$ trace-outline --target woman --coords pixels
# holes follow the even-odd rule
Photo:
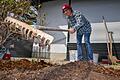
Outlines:
[[[65,4],[64,6],[63,4],[62,10],[64,15],[67,16],[68,24],[70,27],[71,28],[67,30],[71,33],[71,34],[75,32],[76,32],[77,42],[77,52],[78,54],[77,59],[81,61],[82,60],[84,59],[82,48],[82,38],[84,35],[84,40],[86,45],[87,53],[87,61],[88,59],[91,63],[93,60],[93,53],[90,43],[90,38],[91,30],[91,26],[88,20],[78,11],[73,11],[73,10],[71,6],[67,4]]]

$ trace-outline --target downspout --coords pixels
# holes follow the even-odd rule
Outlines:
[[[68,60],[69,62],[70,58],[69,60],[70,55],[68,45],[69,40],[70,42],[70,33],[68,31],[67,38],[67,47],[66,60]],[[69,0],[69,5],[71,5],[71,0]],[[68,25],[68,30],[70,27],[68,23]]]

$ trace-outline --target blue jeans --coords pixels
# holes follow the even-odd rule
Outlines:
[[[86,56],[87,60],[93,60],[93,53],[92,48],[90,42],[90,34],[92,33],[85,33],[82,35],[77,33],[77,51],[78,55],[77,53],[77,58],[78,60],[82,60],[86,57],[83,55],[82,46],[82,38],[84,35],[84,40],[86,47],[87,52]]]

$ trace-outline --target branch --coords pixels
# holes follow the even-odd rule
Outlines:
[[[0,44],[1,45],[3,45],[9,37],[13,34],[15,33],[11,33],[8,35],[7,36]]]

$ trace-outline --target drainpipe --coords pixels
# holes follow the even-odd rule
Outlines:
[[[67,38],[67,47],[66,60],[68,60],[69,62],[70,58],[69,60],[70,56],[68,44],[70,40],[70,33],[68,31]],[[71,5],[71,0],[69,0],[69,5]],[[68,30],[70,27],[68,23],[68,25]]]

